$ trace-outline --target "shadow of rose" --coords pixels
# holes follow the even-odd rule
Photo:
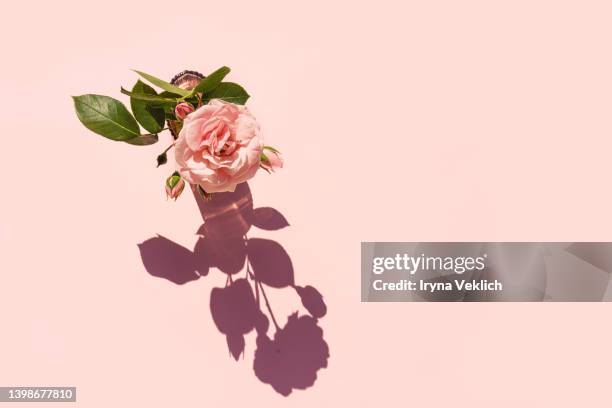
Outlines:
[[[233,193],[218,193],[206,202],[192,186],[194,195],[204,222],[198,230],[199,238],[192,251],[160,235],[149,239],[138,245],[144,266],[150,274],[181,285],[207,275],[213,267],[227,275],[225,286],[213,288],[210,297],[210,308],[213,320],[218,330],[226,337],[229,353],[236,361],[245,351],[245,335],[253,330],[257,332],[253,369],[259,380],[272,386],[274,390],[287,397],[294,389],[306,389],[314,384],[319,370],[327,367],[329,348],[323,337],[323,331],[317,323],[328,312],[322,296],[313,286],[299,286],[295,284],[293,264],[285,249],[277,242],[267,239],[246,237],[252,226],[264,230],[278,230],[289,226],[284,216],[272,207],[254,208],[251,192],[247,183],[241,183]],[[265,291],[265,287],[280,288],[293,288],[309,314],[301,315],[295,313],[289,316],[284,327],[279,326]],[[268,336],[271,321],[275,334]]]

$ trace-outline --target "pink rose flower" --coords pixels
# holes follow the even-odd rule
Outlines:
[[[186,116],[194,111],[194,107],[189,103],[185,102],[183,102],[176,105],[175,110],[175,115],[178,120],[184,120]]]
[[[237,185],[253,177],[260,166],[260,156],[263,150],[263,143],[258,123],[245,106],[234,104],[215,99],[202,106],[186,117],[175,145],[176,161],[180,175],[188,182],[200,185],[207,193],[233,191]]]

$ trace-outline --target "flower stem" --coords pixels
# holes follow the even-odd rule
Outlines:
[[[277,331],[281,329],[280,328],[275,318],[270,305],[262,284],[258,281],[256,281],[256,284],[258,284],[260,288],[263,297],[267,308],[271,318],[274,324]]]
[[[246,262],[246,274],[247,280],[249,279],[253,280],[253,281],[255,285],[255,297],[258,307],[258,309],[260,304],[259,287],[253,275],[251,275],[250,263],[249,262],[248,257],[247,255]],[[246,240],[246,235],[244,237]]]

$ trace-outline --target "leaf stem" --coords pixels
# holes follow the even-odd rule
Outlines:
[[[159,136],[159,132],[160,133],[165,130],[168,130],[168,128],[164,128],[159,131],[154,133],[149,133],[141,135],[142,136]],[[166,150],[169,150],[169,148],[165,150],[164,153],[168,151]],[[170,146],[170,147],[174,145],[174,143]]]

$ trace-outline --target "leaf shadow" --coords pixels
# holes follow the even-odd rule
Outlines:
[[[216,327],[226,338],[230,356],[238,360],[245,350],[245,335],[256,330],[256,347],[253,360],[254,373],[259,380],[270,385],[279,394],[287,396],[295,389],[305,389],[314,385],[319,370],[327,367],[329,348],[318,320],[327,314],[327,308],[320,292],[312,286],[296,286],[292,260],[280,243],[267,239],[246,237],[252,227],[272,231],[288,227],[289,223],[279,211],[270,207],[253,208],[253,199],[248,183],[241,183],[234,192],[214,194],[212,199],[207,201],[191,186],[204,222],[197,231],[199,238],[192,251],[160,235],[151,238],[138,245],[143,264],[148,273],[178,285],[186,284],[207,275],[213,268],[227,275],[225,287],[213,287],[210,297],[210,311]],[[308,313],[300,316],[297,312],[288,316],[286,325],[279,327],[265,291],[265,287],[293,289]],[[269,337],[270,320],[275,333]]]

